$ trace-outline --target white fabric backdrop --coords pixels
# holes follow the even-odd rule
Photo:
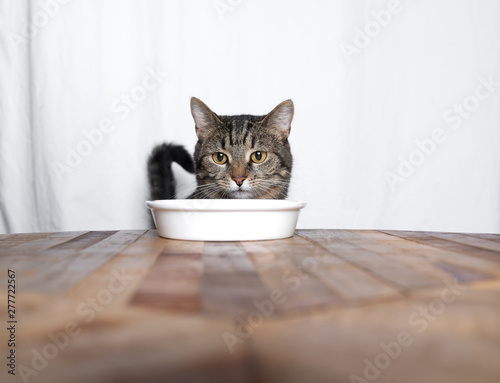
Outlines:
[[[189,108],[189,98],[196,95],[220,114],[266,113],[283,99],[292,98],[297,108],[290,139],[295,159],[291,198],[309,201],[298,225],[304,228],[378,228],[482,232],[500,232],[500,94],[500,69],[500,4],[499,0],[339,1],[241,0],[143,1],[123,0],[0,0],[0,232],[142,228],[148,225],[145,161],[153,145],[167,140],[183,144],[192,152],[196,138]],[[182,192],[186,194],[194,178],[178,169]]]

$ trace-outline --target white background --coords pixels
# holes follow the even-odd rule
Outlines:
[[[391,8],[389,1],[194,0],[190,1],[60,0],[61,5],[54,0],[0,0],[0,232],[144,228],[148,226],[146,160],[153,146],[166,140],[183,144],[192,152],[196,139],[189,109],[189,97],[197,96],[219,114],[265,114],[284,99],[293,98],[296,109],[290,140],[295,160],[291,198],[309,202],[298,223],[301,228],[378,228],[478,232],[500,232],[500,86],[495,87],[476,105],[473,97],[482,77],[500,80],[500,2],[496,0],[432,0],[404,1]],[[76,167],[67,164],[68,151],[84,147],[85,133],[97,129],[105,118],[113,120],[115,131],[105,134]],[[467,98],[472,112],[456,129],[442,115]],[[386,179],[388,172],[398,175],[399,163],[412,157],[421,164],[391,188]],[[167,73],[157,87],[144,93],[137,89],[149,70],[158,66]],[[446,136],[429,155],[418,155],[416,140],[428,139],[437,128]],[[119,97],[135,91],[143,99],[126,115]],[[181,193],[187,193],[194,179],[178,168]],[[385,22],[372,13],[397,8]],[[30,36],[24,37],[27,23],[35,23]],[[368,30],[372,37],[362,39],[358,30]],[[349,46],[357,50],[345,55],[341,49]],[[53,166],[69,166],[65,173]]]

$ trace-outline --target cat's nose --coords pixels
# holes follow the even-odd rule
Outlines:
[[[232,177],[232,178],[236,183],[237,185],[241,187],[243,183],[246,178],[247,177]]]

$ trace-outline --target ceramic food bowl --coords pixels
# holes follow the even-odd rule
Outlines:
[[[186,200],[159,200],[146,202],[147,207],[151,209],[156,226],[160,236],[173,239],[207,241],[240,241],[265,240],[285,238],[293,236],[300,211],[307,203],[287,200],[233,199],[222,200],[218,199],[198,199]]]

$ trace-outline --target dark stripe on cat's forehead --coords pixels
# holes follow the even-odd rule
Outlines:
[[[249,133],[249,128],[247,128],[245,132],[242,140],[242,144],[244,145],[246,141],[247,137]]]
[[[252,147],[255,147],[256,138],[252,131],[256,127],[256,123],[262,120],[264,116],[242,115],[236,116],[218,116],[226,125],[228,130],[227,133],[227,137],[229,141],[229,145],[233,146],[236,144],[241,145],[245,145],[250,136],[252,140]],[[226,150],[227,141],[224,139],[222,147]]]
[[[241,115],[239,116],[220,116],[221,121],[227,124],[228,127],[232,130],[236,130],[238,134],[242,134],[244,130],[248,128],[252,128],[255,122],[262,120],[264,116]]]

